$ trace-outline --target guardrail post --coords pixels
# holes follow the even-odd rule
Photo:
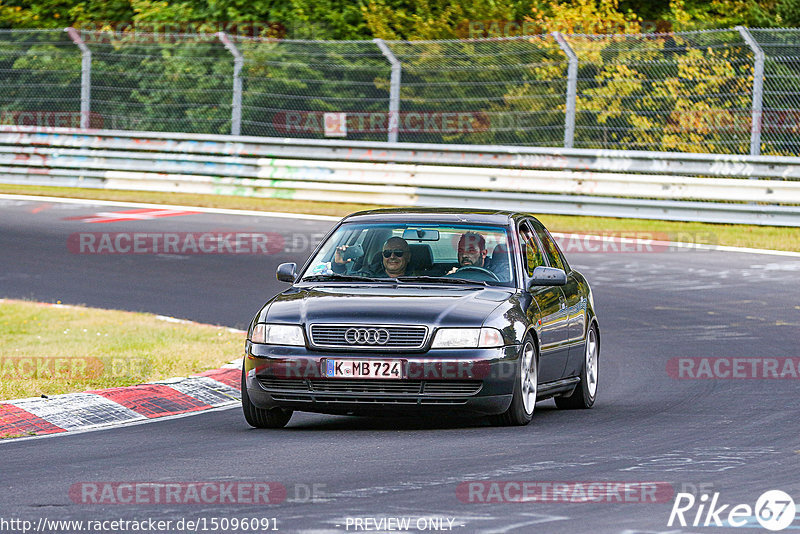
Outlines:
[[[244,60],[242,55],[236,46],[229,38],[225,32],[217,32],[217,36],[227,50],[231,53],[234,58],[233,89],[231,120],[231,135],[240,135],[241,131],[242,91],[242,87],[241,72]]]
[[[577,89],[578,58],[573,50],[563,35],[559,32],[552,32],[552,35],[569,61],[568,66],[568,72],[566,102],[565,120],[564,143],[564,148],[573,148],[574,142]]]
[[[750,155],[760,155],[761,143],[761,134],[763,122],[763,90],[765,59],[765,55],[760,46],[746,27],[742,26],[736,26],[736,28],[746,43],[751,49],[755,55],[752,108],[751,132]]]
[[[88,129],[90,125],[91,93],[91,51],[82,39],[78,31],[72,27],[68,27],[63,31],[67,32],[73,42],[77,45],[82,54],[81,69],[80,129]]]
[[[400,62],[382,39],[377,38],[373,40],[391,65],[390,93],[389,106],[388,136],[386,141],[393,143],[398,141],[399,123],[399,115],[401,72],[402,66]]]

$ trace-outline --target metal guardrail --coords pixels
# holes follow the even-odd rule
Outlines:
[[[0,128],[0,181],[7,183],[182,192],[397,205],[481,207],[549,213],[787,226],[800,226],[800,157],[781,157],[462,145],[436,145],[288,139],[169,133],[5,127]]]

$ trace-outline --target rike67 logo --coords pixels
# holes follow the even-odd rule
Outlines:
[[[748,504],[739,504],[735,505],[718,503],[720,494],[716,492],[711,496],[703,493],[698,499],[692,493],[677,493],[669,518],[668,527],[676,523],[684,527],[690,525],[694,527],[706,526],[756,527],[756,522],[766,529],[772,531],[780,531],[791,525],[795,518],[796,512],[795,503],[791,496],[780,490],[771,490],[763,493],[757,500],[754,507]]]

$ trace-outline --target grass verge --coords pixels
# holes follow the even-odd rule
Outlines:
[[[217,368],[241,355],[244,338],[242,334],[221,327],[167,321],[150,314],[69,306],[51,305],[25,301],[2,299],[0,306],[0,401],[130,385],[197,373]]]
[[[536,216],[553,232],[572,233],[609,234],[635,237],[639,233],[652,236],[656,239],[704,244],[780,250],[800,252],[800,233],[794,227],[752,226],[663,221],[657,220],[570,216],[540,214]],[[0,193],[37,195],[102,200],[184,205],[190,206],[328,215],[341,217],[355,211],[387,206],[368,205],[351,203],[339,203],[215,195],[111,190],[99,190],[75,188],[0,184]]]

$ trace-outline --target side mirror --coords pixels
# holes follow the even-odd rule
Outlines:
[[[278,281],[285,282],[294,283],[296,276],[296,263],[283,263],[278,266],[276,273],[276,277]]]
[[[538,286],[561,286],[566,285],[567,277],[564,270],[556,268],[539,266],[534,269],[533,275],[530,280],[528,285],[528,289]]]

